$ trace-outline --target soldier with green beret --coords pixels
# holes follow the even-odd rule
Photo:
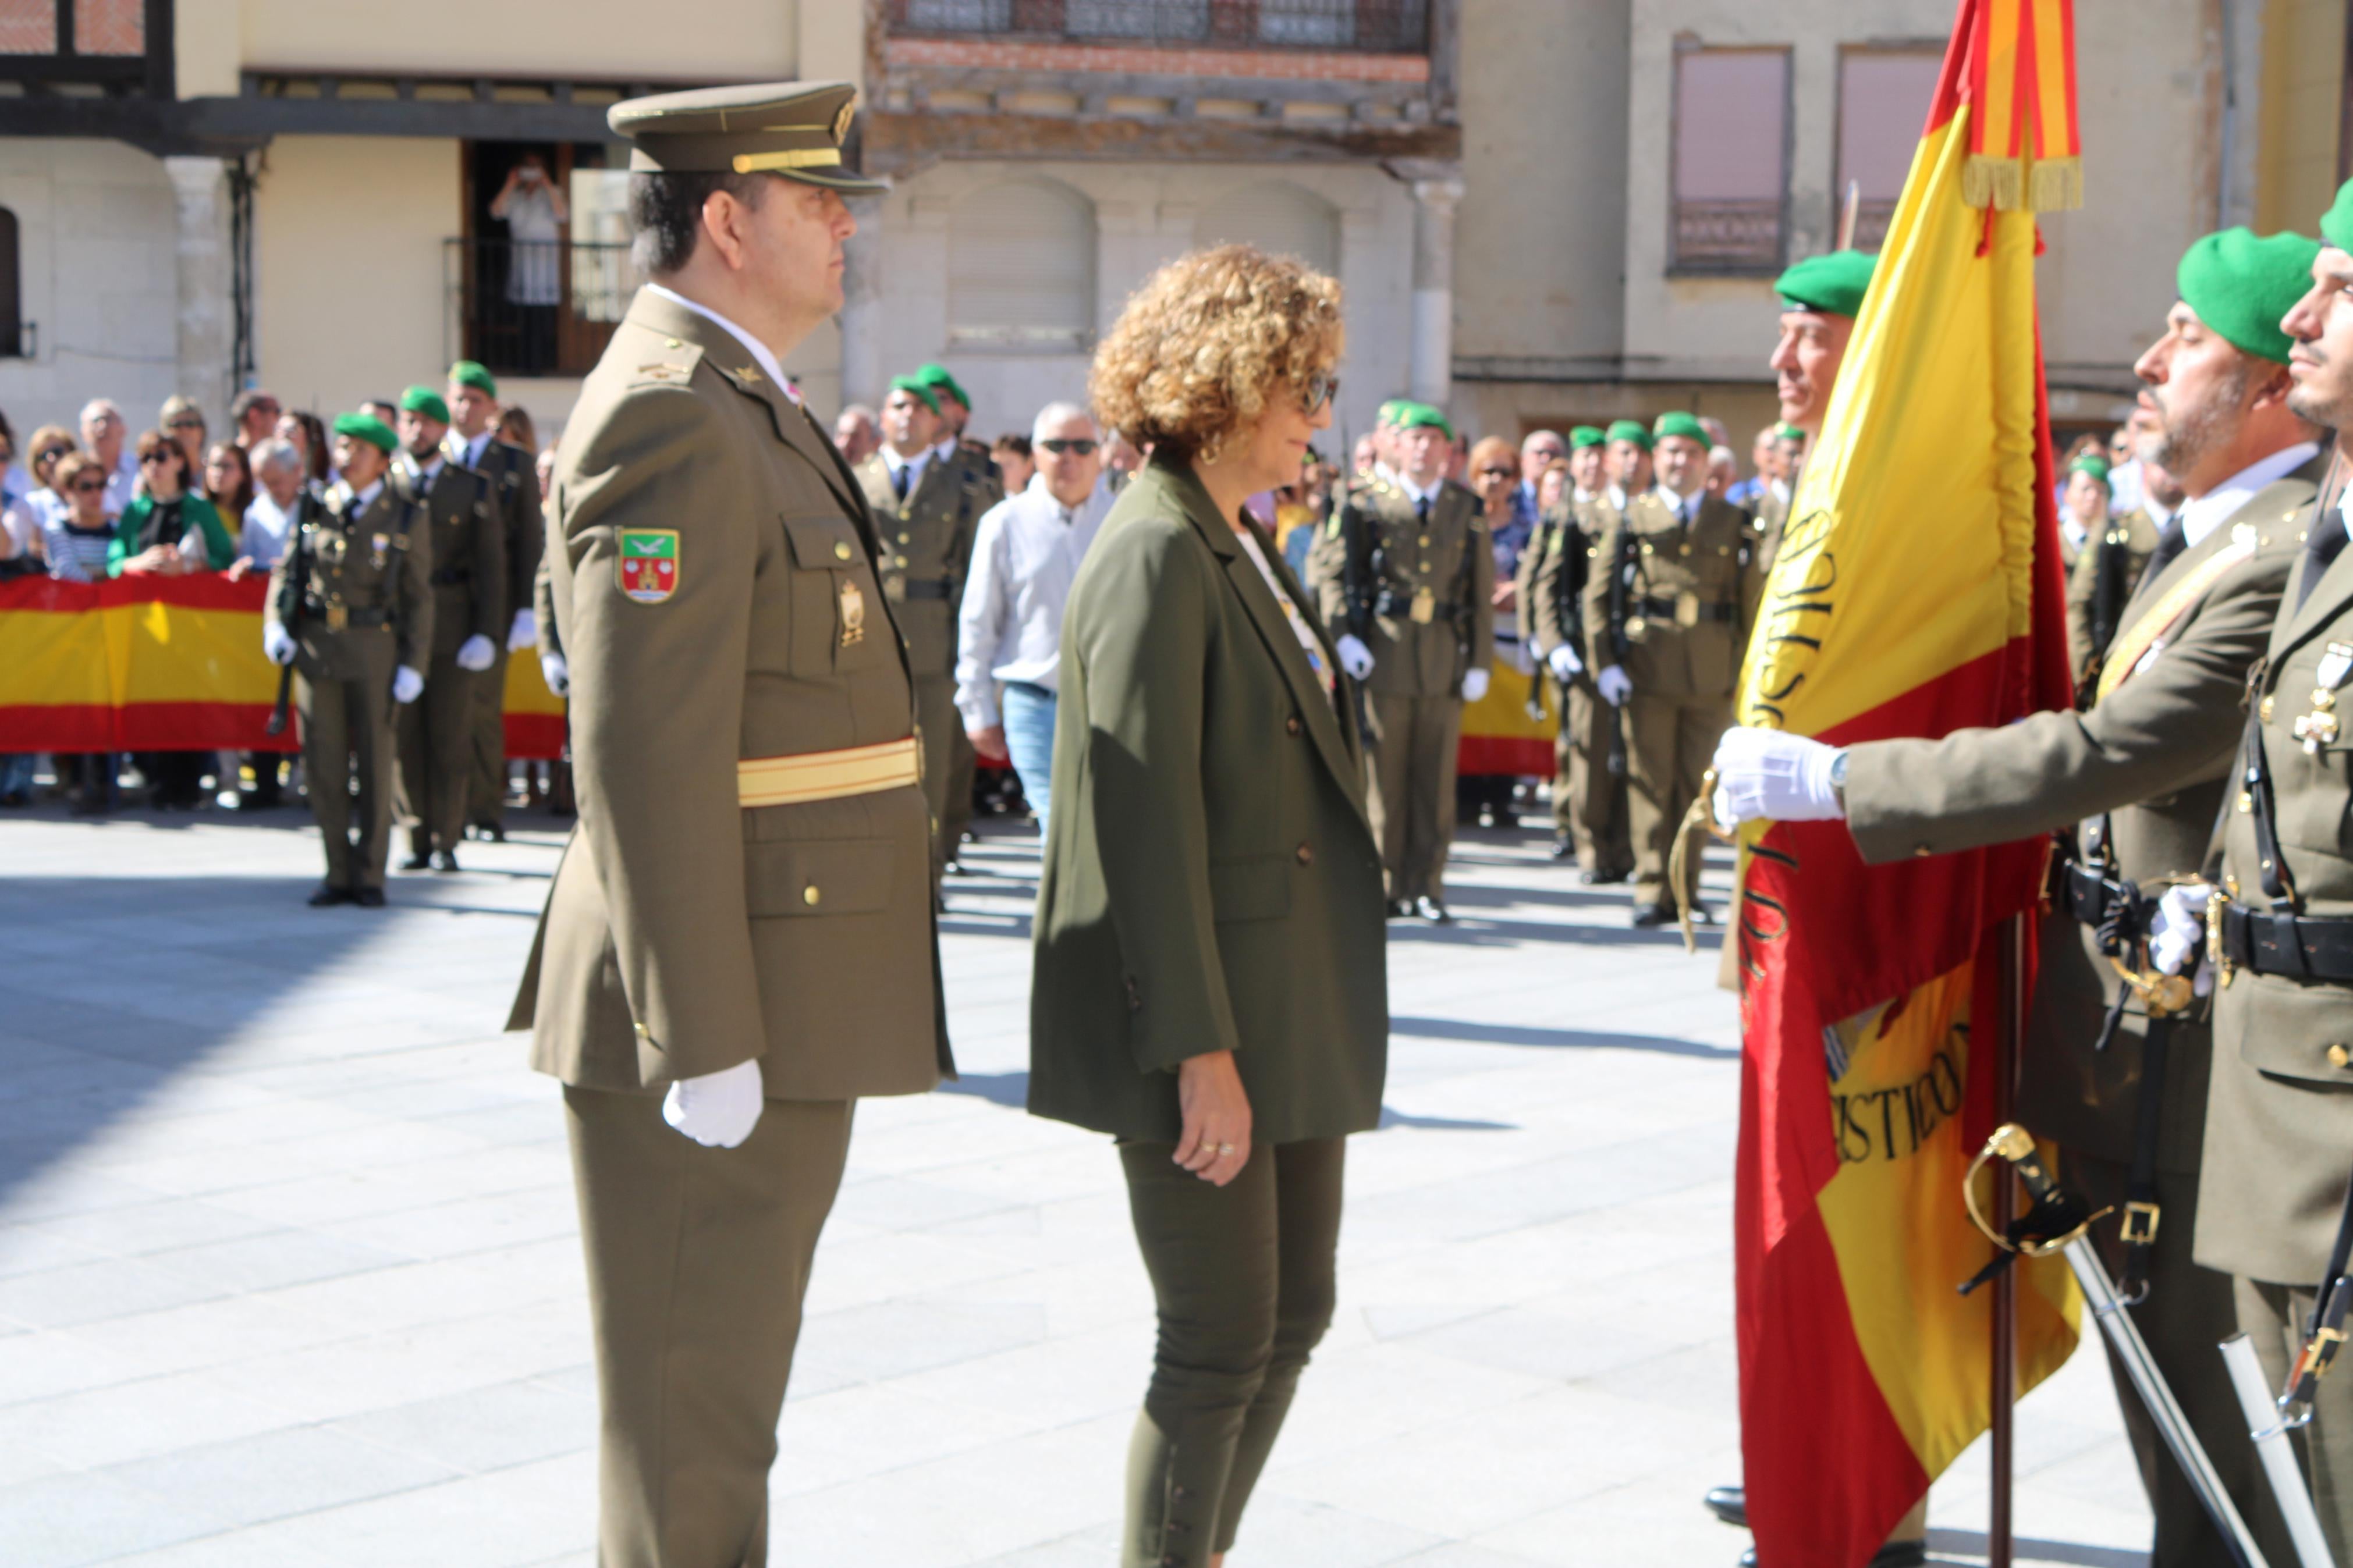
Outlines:
[[[309,803],[322,835],[327,874],[310,904],[382,906],[394,805],[395,711],[417,700],[434,642],[435,602],[431,589],[432,540],[422,506],[404,499],[385,479],[398,445],[395,432],[369,415],[344,414],[332,424],[338,481],[321,497],[306,489],[291,510],[288,547],[274,569],[264,609],[263,649],[275,664],[293,666]],[[355,844],[351,830],[355,808],[359,827]]]
[[[1604,469],[1607,435],[1601,427],[1579,425],[1569,434],[1570,489],[1548,549],[1532,575],[1529,595],[1533,646],[1565,693],[1561,729],[1556,743],[1556,817],[1579,864],[1579,881],[1588,886],[1622,881],[1632,867],[1632,853],[1627,820],[1625,767],[1617,706],[1602,700],[1595,688],[1584,622],[1584,592],[1594,572],[1600,542],[1615,514],[1608,500]]]
[[[510,624],[506,542],[491,482],[482,475],[450,459],[441,448],[450,422],[447,402],[430,387],[413,384],[400,397],[397,429],[404,447],[390,479],[400,500],[420,505],[431,531],[436,633],[424,695],[398,715],[397,812],[409,835],[410,852],[400,869],[457,871],[456,846],[463,835],[471,775],[477,711]]]
[[[1699,786],[1711,751],[1731,716],[1734,688],[1747,640],[1755,544],[1747,513],[1706,491],[1709,435],[1694,415],[1677,410],[1661,416],[1649,434],[1655,444],[1659,483],[1630,498],[1599,539],[1582,608],[1598,695],[1623,712],[1628,763],[1630,827],[1634,855],[1634,925],[1645,928],[1673,921],[1681,907],[1706,918],[1696,899],[1696,866],[1689,887],[1667,886],[1670,843]]]
[[[509,622],[478,691],[466,823],[483,837],[502,841],[507,778],[504,729],[504,694],[509,654],[533,647],[539,638],[533,590],[544,553],[544,531],[536,472],[536,455],[498,437],[495,424],[500,411],[496,381],[480,363],[460,360],[449,367],[447,392],[452,424],[442,448],[448,459],[482,474],[491,485],[505,545]]]
[[[1454,431],[1443,413],[1430,405],[1409,402],[1396,414],[1392,440],[1398,468],[1346,492],[1334,518],[1337,567],[1322,589],[1325,624],[1345,630],[1337,644],[1345,668],[1365,685],[1372,773],[1371,812],[1387,869],[1390,912],[1446,922],[1442,874],[1454,829],[1461,705],[1485,695],[1492,653],[1494,562],[1481,506],[1472,491],[1443,477]]]
[[[842,1173],[857,1097],[927,1091],[948,1066],[927,871],[930,819],[918,781],[913,681],[863,491],[786,382],[780,361],[841,308],[841,248],[857,226],[841,195],[882,190],[842,163],[857,93],[849,82],[744,85],[628,100],[607,111],[613,132],[632,142],[629,213],[642,287],[582,388],[550,482],[551,590],[569,669],[576,818],[511,1024],[534,1027],[533,1065],[561,1079],[588,1268],[600,1408],[598,1561],[608,1568],[766,1563],[770,1467],[812,1258]]]
[[[2164,333],[2135,365],[2157,427],[2149,453],[2189,496],[2166,527],[2082,710],[2046,711],[2006,726],[1833,749],[1799,736],[1736,729],[1716,751],[1721,817],[1843,818],[1866,862],[1962,850],[2056,831],[2059,852],[2017,1089],[2017,1120],[2059,1147],[2058,1170],[2106,1219],[2093,1231],[2155,1359],[2245,1518],[2267,1513],[2243,1416],[2215,1347],[2241,1319],[2229,1274],[2295,1285],[2327,1250],[2316,1225],[2286,1247],[2274,1200],[2302,1176],[2295,1154],[2328,1151],[2332,1225],[2351,1146],[2318,1131],[2337,1096],[2321,1047],[2343,1036],[2344,1004],[2324,1037],[2267,1025],[2253,1042],[2209,1032],[2188,992],[2125,982],[2116,964],[2145,973],[2171,885],[2196,877],[2219,812],[2230,844],[2252,845],[2233,751],[2242,733],[2242,700],[2268,637],[2280,668],[2279,605],[2324,467],[2276,323],[2308,285],[2314,242],[2290,235],[2256,242],[2225,234],[2192,245]],[[2118,1394],[2157,1524],[2153,1563],[2227,1562],[2229,1556],[2119,1368]],[[2290,655],[2287,679],[2265,678],[2260,726],[2321,684]],[[2308,1118],[2292,1132],[2268,1116],[2233,1117],[2257,1101]],[[2327,839],[2335,847],[2347,797],[2341,766],[2336,768]],[[2268,910],[2252,857],[2236,868],[2250,902]],[[2317,1095],[2287,1086],[2296,1072],[2327,1085]],[[2309,863],[2287,849],[2300,886],[2310,891]],[[2225,1002],[2263,990],[2242,974]],[[2273,763],[2304,762],[2292,740]],[[2294,1560],[2284,1541],[2266,1548],[2274,1562]],[[2082,464],[2087,484],[2106,467],[2099,458]],[[2247,1137],[2225,1157],[2216,1138]]]
[[[1819,437],[1845,350],[1874,270],[1875,256],[1851,248],[1810,258],[1786,269],[1774,284],[1783,306],[1779,339],[1767,364],[1775,373],[1782,423],[1795,434],[1801,453]],[[1760,593],[1778,552],[1799,475],[1794,465],[1757,510],[1757,581]]]
[[[980,517],[1002,498],[1001,489],[944,432],[949,393],[942,383],[919,373],[892,378],[881,412],[883,444],[855,470],[884,547],[881,586],[909,646],[923,755],[924,786],[935,833],[931,862],[934,881],[956,851],[970,808],[974,753],[954,703],[957,613]]]
[[[989,497],[984,510],[1005,499],[1004,476],[987,445],[965,433],[973,409],[970,396],[944,365],[929,362],[918,368],[914,376],[934,390],[944,428],[939,442],[939,456],[961,468],[966,479]],[[971,817],[976,756],[958,720],[949,748],[949,773],[944,784],[945,807],[940,835],[944,858],[953,867]],[[969,573],[969,542],[953,574],[958,591]]]

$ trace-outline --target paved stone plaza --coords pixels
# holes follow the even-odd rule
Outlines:
[[[469,847],[459,876],[396,878],[387,911],[305,909],[319,855],[300,811],[70,822],[47,809],[0,820],[0,1564],[200,1568],[464,1568],[592,1562],[594,1400],[583,1278],[556,1091],[500,1028],[558,851],[562,825],[523,814],[508,845]],[[1528,835],[1470,833],[1457,849],[1451,930],[1391,927],[1392,1059],[1384,1130],[1354,1142],[1338,1320],[1314,1363],[1233,1557],[1233,1566],[1730,1564],[1747,1541],[1702,1513],[1699,1493],[1738,1476],[1728,1228],[1738,1079],[1735,1006],[1712,985],[1716,953],[1626,928],[1623,890],[1581,890]],[[969,855],[943,930],[959,1083],[923,1099],[867,1101],[818,1264],[775,1473],[774,1561],[784,1565],[1104,1567],[1113,1562],[1123,1451],[1149,1363],[1151,1307],[1108,1143],[1023,1113],[1033,838],[1007,827]],[[2148,1525],[2100,1358],[2089,1345],[2020,1412],[2020,1530],[2029,1559],[2118,1567],[2139,1563]],[[1935,1493],[1939,1555],[1982,1550],[1983,1445]]]

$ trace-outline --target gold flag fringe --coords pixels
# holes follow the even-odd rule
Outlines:
[[[2083,203],[2083,174],[2079,157],[2035,161],[1973,154],[1964,159],[1962,170],[1962,199],[1974,207],[2006,210],[2055,211],[2080,207]]]
[[[2071,157],[2036,162],[2031,167],[2029,183],[2029,200],[2034,211],[2044,212],[2081,208],[2084,199],[2083,174],[2080,157]]]

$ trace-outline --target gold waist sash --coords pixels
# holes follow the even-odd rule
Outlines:
[[[920,777],[918,742],[912,736],[898,741],[820,752],[740,760],[737,765],[740,805],[746,808],[797,804],[865,795],[918,784]]]

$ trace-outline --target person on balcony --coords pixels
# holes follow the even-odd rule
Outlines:
[[[510,247],[504,294],[522,328],[517,368],[526,374],[546,374],[556,367],[556,310],[563,301],[559,246],[568,217],[568,205],[563,191],[550,179],[543,158],[533,151],[522,153],[490,205],[490,216],[506,223]]]

